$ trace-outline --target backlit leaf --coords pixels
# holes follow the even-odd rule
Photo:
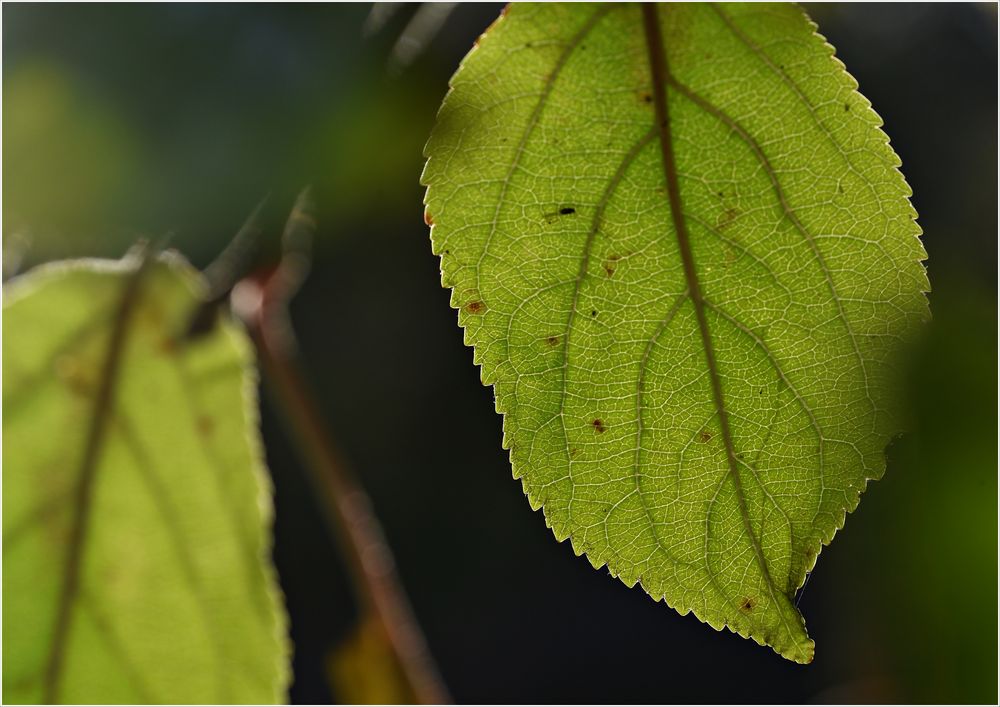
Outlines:
[[[830,542],[868,483],[884,472],[884,448],[897,429],[891,382],[893,349],[927,314],[924,254],[909,194],[879,119],[809,19],[795,5],[623,4],[545,4],[514,4],[480,40],[454,77],[426,151],[427,218],[447,286],[486,384],[493,384],[515,475],[560,540],[570,538],[575,551],[680,611],[766,644],[793,661],[810,662],[814,649],[793,599],[823,545]]]
[[[152,260],[82,261],[43,267],[12,282],[3,293],[3,699],[7,703],[44,702],[110,703],[191,702],[284,702],[288,676],[285,620],[273,571],[267,563],[271,502],[257,428],[255,377],[248,340],[232,323],[222,320],[195,340],[183,337],[205,285],[176,255]]]

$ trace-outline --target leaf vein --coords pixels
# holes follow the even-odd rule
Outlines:
[[[667,189],[667,194],[676,237],[702,341],[714,402],[719,413],[720,425],[726,450],[729,471],[727,477],[732,479],[745,531],[776,609],[789,634],[793,633],[781,608],[774,583],[761,544],[752,527],[736,459],[736,455],[711,335],[705,313],[705,307],[685,219],[673,149],[673,144],[666,92],[667,83],[673,84],[667,63],[667,57],[663,44],[657,7],[651,4],[642,6],[643,20],[648,50],[655,112]]]
[[[740,123],[720,109],[668,74],[667,80],[679,93],[687,98],[694,104],[727,126],[748,146],[760,162],[768,177],[784,215],[805,240],[820,267],[839,318],[850,340],[864,380],[865,394],[873,411],[877,413],[882,412],[872,397],[866,362],[860,351],[856,335],[848,319],[841,299],[834,283],[831,270],[811,233],[804,226],[791,206],[778,179],[775,169],[759,144]],[[877,421],[873,417],[873,426]]]

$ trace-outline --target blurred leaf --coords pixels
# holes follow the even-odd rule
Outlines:
[[[138,140],[130,125],[95,92],[86,90],[71,72],[52,63],[35,61],[16,65],[5,76],[3,88],[3,139],[5,149],[3,163],[3,196],[5,203],[5,235],[13,229],[25,231],[33,238],[33,258],[45,258],[71,250],[78,252],[94,252],[109,238],[105,232],[100,239],[88,235],[73,248],[67,248],[69,236],[64,230],[68,224],[74,224],[75,232],[92,234],[103,225],[108,212],[120,207],[142,167]]]
[[[891,382],[895,344],[927,315],[924,257],[906,185],[875,113],[803,12],[793,5],[667,6],[529,4],[512,6],[462,62],[426,151],[427,218],[443,275],[485,382],[496,386],[497,410],[505,414],[504,443],[533,508],[542,508],[559,541],[570,537],[575,551],[675,608],[758,641],[797,662],[810,662],[814,649],[793,599],[823,545],[829,543],[869,481],[884,473],[884,448],[899,427]]]
[[[355,219],[371,220],[373,214],[385,219],[393,218],[396,214],[411,212],[414,198],[420,198],[412,175],[420,168],[422,145],[433,122],[433,110],[414,110],[426,102],[427,86],[418,77],[382,84],[375,81],[353,95],[347,109],[338,112],[325,122],[317,124],[311,140],[305,142],[309,155],[321,154],[324,158],[324,170],[319,186],[324,196],[321,200],[331,211],[330,220],[340,221]]]
[[[919,342],[909,370],[908,410],[914,418],[908,434],[891,456],[901,474],[892,501],[903,511],[897,523],[882,522],[873,537],[883,537],[893,551],[872,564],[897,651],[889,660],[905,671],[910,693],[898,696],[904,702],[996,703],[997,699],[997,316],[995,292],[982,292],[968,283],[948,285],[952,296],[934,298],[935,319]],[[937,651],[926,651],[926,636],[933,636]],[[912,619],[920,615],[919,628]]]
[[[271,501],[258,438],[254,370],[247,338],[228,320],[190,343],[179,339],[205,288],[194,272],[176,256],[164,257],[139,268],[132,257],[121,262],[81,261],[43,267],[13,281],[4,291],[3,342],[3,694],[5,702],[283,702],[288,679],[285,620],[273,571],[267,563]]]
[[[382,623],[370,616],[362,618],[349,635],[328,657],[327,664],[331,682],[339,704],[412,704],[418,701],[412,691],[386,635]]]
[[[874,491],[826,571],[843,573],[838,591],[870,636],[852,631],[845,648],[858,664],[854,673],[876,673],[893,687],[883,702],[995,703],[997,699],[997,348],[996,291],[980,290],[966,274],[936,270],[933,320],[914,347],[905,366],[910,433],[892,445],[889,456],[891,473]],[[872,701],[877,695],[835,695],[831,701]],[[870,538],[881,539],[873,548]]]

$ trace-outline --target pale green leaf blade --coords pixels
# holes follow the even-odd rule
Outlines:
[[[45,266],[10,283],[3,293],[3,697],[5,702],[150,703],[271,703],[284,701],[289,677],[286,621],[273,569],[269,565],[271,502],[258,428],[255,370],[247,336],[223,317],[210,332],[189,341],[182,336],[205,287],[199,276],[176,256],[162,256],[137,271],[137,257],[118,262],[82,261]],[[81,493],[85,455],[116,326],[124,321],[110,402],[104,410],[87,494]]]
[[[879,119],[809,19],[794,5],[663,4],[647,26],[637,5],[513,4],[467,56],[453,80],[426,151],[427,219],[452,302],[504,419],[504,444],[533,507],[541,506],[558,539],[571,538],[575,551],[682,612],[766,644],[791,660],[810,662],[814,649],[793,599],[823,545],[830,542],[868,482],[884,473],[884,448],[897,429],[891,387],[893,349],[927,314],[924,256],[909,193]],[[652,81],[655,63],[662,64],[662,82]]]

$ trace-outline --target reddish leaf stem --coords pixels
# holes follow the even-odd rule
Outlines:
[[[233,310],[246,322],[256,346],[266,382],[283,414],[309,477],[321,500],[328,524],[347,564],[362,615],[373,618],[381,628],[415,699],[424,704],[438,704],[450,701],[396,571],[393,557],[367,495],[332,443],[327,426],[307,382],[286,306],[304,277],[309,264],[302,252],[290,251],[286,254],[277,268],[265,280],[246,278],[233,289]]]

